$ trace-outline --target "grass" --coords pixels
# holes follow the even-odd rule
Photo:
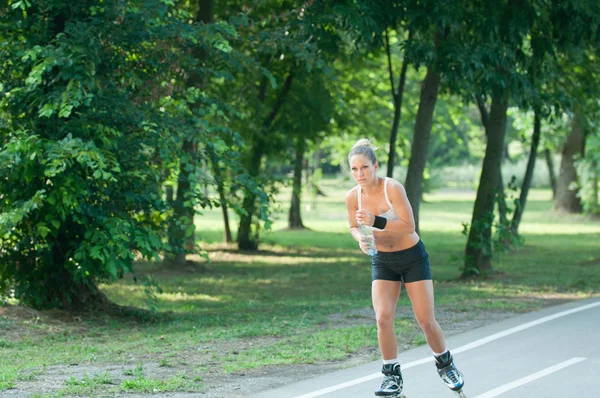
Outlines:
[[[210,263],[198,258],[188,269],[176,272],[161,268],[161,264],[139,263],[138,272],[152,275],[164,292],[157,295],[159,312],[140,311],[120,317],[101,313],[67,314],[58,311],[35,312],[16,306],[0,307],[0,350],[4,362],[0,372],[0,391],[20,386],[33,393],[42,373],[51,368],[61,369],[64,386],[50,393],[54,396],[108,394],[128,392],[201,391],[207,388],[203,380],[212,368],[223,373],[233,373],[273,365],[338,361],[367,352],[376,357],[376,332],[370,308],[370,270],[368,262],[348,233],[343,201],[345,190],[353,185],[348,181],[324,180],[321,188],[326,192],[303,216],[308,231],[286,230],[287,213],[277,213],[273,230],[265,234],[259,252],[240,253],[233,246],[220,243],[222,232],[221,210],[207,211],[197,220],[199,242],[209,253]],[[554,303],[598,295],[600,258],[597,243],[600,239],[600,222],[581,216],[553,213],[549,190],[532,190],[521,227],[526,245],[519,251],[499,255],[494,259],[495,274],[484,280],[458,281],[466,238],[461,233],[461,222],[469,222],[475,193],[456,190],[428,194],[421,206],[421,234],[430,254],[436,287],[436,309],[469,315],[479,312],[519,313],[535,310]],[[110,299],[121,305],[144,308],[148,300],[141,285],[128,278],[101,287]],[[413,345],[426,344],[411,317],[399,317],[396,326],[399,339]],[[72,375],[69,367],[84,368],[87,373]],[[404,294],[398,305],[407,309],[410,305]],[[286,203],[290,192],[283,192],[279,198]]]

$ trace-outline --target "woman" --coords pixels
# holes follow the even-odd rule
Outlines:
[[[416,232],[412,209],[403,186],[396,180],[389,178],[381,178],[376,175],[379,165],[376,158],[373,145],[366,139],[361,139],[352,148],[348,157],[353,177],[358,185],[349,191],[346,197],[346,204],[351,234],[363,252],[367,253],[369,243],[361,234],[358,224],[371,226],[374,233],[377,252],[371,257],[372,269],[372,300],[377,322],[379,348],[382,354],[384,380],[380,388],[374,392],[378,396],[399,396],[403,388],[403,381],[397,357],[397,342],[394,331],[394,318],[396,306],[403,283],[410,298],[415,316],[433,353],[439,375],[450,389],[459,392],[464,384],[462,376],[454,365],[452,356],[446,347],[443,333],[434,315],[434,296],[432,278],[428,256],[423,243]]]

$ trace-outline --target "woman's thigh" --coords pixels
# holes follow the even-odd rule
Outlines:
[[[387,315],[394,314],[401,290],[401,282],[397,281],[381,280],[374,280],[372,283],[372,295],[373,307],[377,315]]]
[[[406,282],[405,287],[412,304],[413,310],[418,321],[421,322],[434,319],[434,292],[432,280],[423,280],[415,282],[407,283]]]

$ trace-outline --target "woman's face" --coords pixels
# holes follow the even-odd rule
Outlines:
[[[371,182],[375,178],[378,167],[378,163],[373,164],[366,156],[362,155],[353,155],[350,160],[350,166],[352,175],[356,182],[360,185]]]

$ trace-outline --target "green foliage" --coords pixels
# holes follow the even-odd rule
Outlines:
[[[201,96],[199,92],[176,90],[182,79],[180,68],[191,63],[184,50],[168,45],[175,40],[184,43],[192,37],[183,12],[168,14],[166,5],[160,1],[126,6],[116,2],[99,7],[84,3],[67,3],[56,1],[23,7],[22,1],[0,17],[4,30],[0,55],[2,85],[0,95],[0,160],[4,166],[0,171],[0,289],[14,288],[14,296],[35,307],[73,307],[94,301],[96,282],[116,279],[132,270],[135,256],[157,259],[160,252],[166,249],[163,237],[169,208],[162,198],[163,168],[172,166],[178,157],[177,143],[186,131],[177,128],[180,117],[189,112],[189,103]]]
[[[496,208],[505,210],[505,214],[497,219],[494,225],[494,236],[492,241],[494,250],[499,253],[506,253],[512,250],[520,249],[524,246],[525,240],[523,236],[518,234],[512,226],[512,221],[508,217],[520,208],[519,193],[519,188],[517,184],[517,178],[513,175],[503,192],[496,192],[495,197]],[[513,203],[511,207],[508,202]]]
[[[238,27],[239,36],[231,41],[232,51],[226,61],[236,66],[231,71],[233,79],[221,82],[217,81],[210,90],[217,97],[235,109],[239,116],[231,119],[227,126],[241,135],[241,145],[233,147],[240,153],[240,159],[247,174],[240,178],[236,173],[224,174],[233,207],[241,218],[237,242],[243,249],[256,249],[260,231],[270,226],[272,198],[281,179],[265,167],[277,158],[281,159],[292,150],[289,135],[315,135],[322,132],[324,121],[328,121],[327,104],[330,99],[327,93],[321,95],[323,87],[317,84],[324,80],[319,74],[326,74],[328,70],[325,53],[320,48],[331,45],[331,35],[317,27],[321,18],[312,6],[304,7],[285,1],[258,2],[251,9],[236,4],[228,11],[218,10],[228,16],[228,21]],[[228,12],[241,8],[243,14],[233,17]],[[320,95],[308,97],[310,88]],[[310,120],[310,127],[301,124]],[[225,163],[221,158],[219,164]]]
[[[586,138],[586,150],[585,157],[578,157],[575,161],[575,165],[577,170],[578,180],[578,195],[581,199],[583,207],[584,213],[589,214],[600,214],[600,198],[599,194],[600,188],[600,135],[597,133],[590,133]]]
[[[472,220],[472,224],[462,223],[462,234],[468,237],[472,229],[474,233],[472,240],[467,243],[472,247],[481,250],[482,254],[489,258],[493,258],[495,253],[506,253],[523,247],[524,243],[524,237],[519,235],[511,226],[511,222],[508,216],[513,213],[519,205],[519,200],[517,197],[518,188],[516,182],[516,177],[512,176],[503,193],[495,189],[494,196],[494,212],[485,212],[481,218]],[[474,261],[465,261],[465,273],[471,275],[479,275],[481,271],[479,267],[473,266],[478,262]],[[512,201],[514,207],[509,206],[507,201]],[[505,210],[505,214],[500,214],[501,207]]]

